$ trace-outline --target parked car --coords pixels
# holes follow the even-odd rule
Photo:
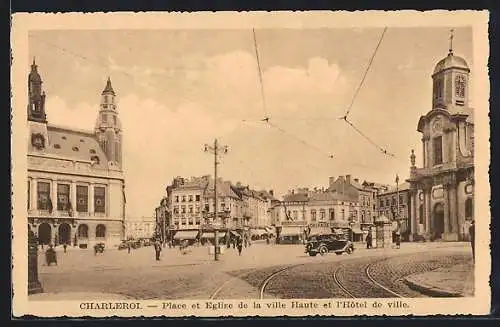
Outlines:
[[[128,245],[127,241],[122,241],[122,243],[118,246],[118,250],[123,250],[128,249],[129,245]]]
[[[330,252],[334,252],[335,254],[340,255],[344,253],[351,254],[354,252],[354,246],[352,242],[344,237],[337,234],[322,234],[318,235],[313,235],[308,238],[305,252],[311,256],[315,256],[319,253],[321,255],[325,255]]]

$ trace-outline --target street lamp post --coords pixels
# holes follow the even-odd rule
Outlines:
[[[214,212],[214,221],[217,222],[218,216],[218,206],[217,185],[217,167],[219,163],[218,160],[218,156],[222,150],[225,155],[228,151],[228,147],[226,146],[221,147],[218,143],[217,139],[214,140],[214,145],[212,146],[205,144],[204,152],[210,152],[214,154],[214,207],[215,205]],[[216,226],[214,229],[214,257],[215,261],[219,260],[220,247],[218,237],[218,229]]]

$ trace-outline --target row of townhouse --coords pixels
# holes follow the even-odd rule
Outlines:
[[[157,220],[158,229],[163,228],[167,230],[176,229],[197,229],[206,224],[219,224],[231,228],[270,226],[270,209],[273,203],[277,201],[273,196],[273,191],[257,191],[239,183],[233,184],[220,178],[216,181],[209,175],[188,178],[176,177],[167,188],[167,197],[161,201],[160,206],[156,208]],[[215,208],[214,185],[217,181],[217,209]]]

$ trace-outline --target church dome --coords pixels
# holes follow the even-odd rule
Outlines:
[[[456,68],[465,70],[469,71],[470,70],[468,65],[466,61],[462,57],[456,56],[452,53],[450,52],[447,57],[444,58],[437,63],[434,70],[433,75],[445,70],[452,68]]]

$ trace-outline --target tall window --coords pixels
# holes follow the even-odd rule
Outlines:
[[[467,198],[465,202],[465,216],[467,220],[472,220],[473,216],[473,203],[472,198]]]
[[[330,209],[330,220],[335,220],[335,213],[334,209]]]
[[[402,195],[400,195],[399,198],[399,205],[402,206],[404,205],[404,199]]]
[[[296,220],[298,219],[298,211],[294,210],[293,213],[293,219]]]
[[[88,212],[88,187],[79,185],[76,187],[76,191],[77,201],[76,208],[77,212]]]
[[[179,202],[179,196],[175,196],[175,197],[176,200],[174,201]]]
[[[423,224],[424,222],[424,206],[421,204],[419,207],[419,224]]]
[[[77,233],[78,231],[78,237],[81,238],[88,238],[88,226],[85,224],[81,224],[83,225],[79,225],[78,228]]]
[[[325,220],[325,211],[324,209],[320,209],[320,220],[323,220],[321,221]]]
[[[38,182],[37,185],[37,195],[38,193],[37,202],[37,206],[39,210],[48,210],[51,205],[50,200],[50,183],[42,182]]]
[[[195,198],[196,196],[196,201],[200,201],[200,195],[196,195]]]
[[[105,195],[106,191],[105,187],[94,187],[94,211],[98,213],[105,213],[105,212],[106,200],[105,202],[106,197]]]
[[[189,202],[192,202],[193,200],[193,196],[191,195],[189,195]]]
[[[443,163],[442,144],[442,136],[438,136],[433,139],[434,160],[434,163],[435,165]]]
[[[65,210],[63,211],[69,210],[69,200],[70,186],[67,184],[58,184],[57,187],[57,210]]]
[[[316,210],[311,210],[311,221],[316,221]]]
[[[342,220],[345,220],[345,209],[341,209],[341,216]]]
[[[96,238],[105,238],[106,234],[106,227],[102,224],[100,224],[96,226]]]
[[[182,197],[182,202],[185,202],[186,201],[186,197],[184,194]]]
[[[28,180],[27,185],[27,207],[29,211],[30,208],[30,199],[31,195],[30,190],[30,180]]]

